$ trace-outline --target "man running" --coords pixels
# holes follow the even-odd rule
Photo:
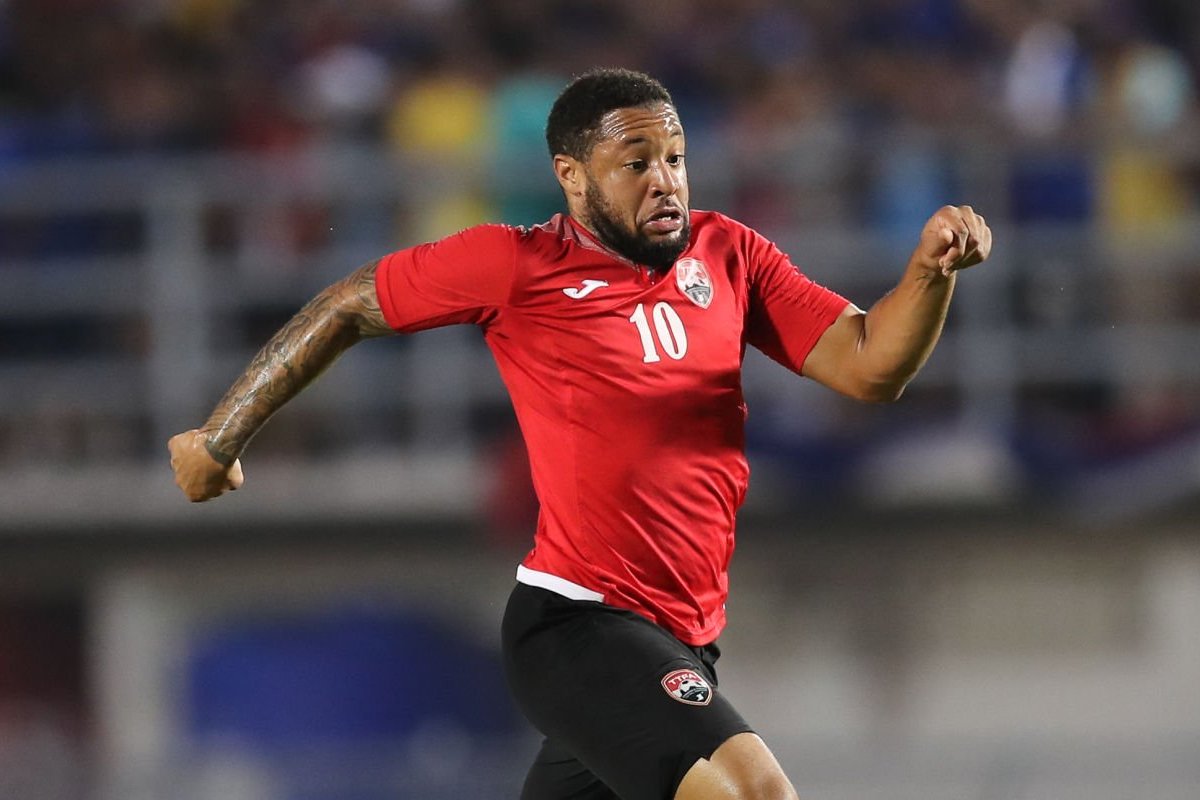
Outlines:
[[[723,627],[736,515],[748,485],[740,372],[745,346],[754,346],[782,365],[845,395],[865,401],[895,401],[928,357],[942,329],[958,271],[988,258],[991,230],[969,206],[943,207],[928,220],[897,286],[865,311],[805,277],[769,240],[725,215],[690,208],[683,127],[667,89],[645,74],[607,68],[579,76],[564,89],[549,114],[545,137],[568,211],[531,228],[483,225],[382,257],[318,294],[264,346],[200,428],[176,435],[169,444],[176,481],[191,501],[207,500],[242,485],[241,453],[266,420],[351,346],[365,338],[465,322],[480,326],[511,397],[528,449],[540,511],[532,549],[519,567],[501,631],[505,669],[518,705],[546,738],[522,789],[524,799],[620,798],[624,800],[796,798],[795,790],[766,746],[717,687],[715,642]]]

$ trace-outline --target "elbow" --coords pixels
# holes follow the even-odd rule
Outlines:
[[[847,370],[850,387],[848,394],[857,400],[875,404],[894,403],[900,399],[909,383],[917,374],[919,367],[915,368],[910,364],[894,365],[872,365],[860,362],[857,367]]]
[[[853,398],[867,403],[880,404],[892,403],[900,399],[907,385],[907,380],[881,380],[861,381],[850,393]]]

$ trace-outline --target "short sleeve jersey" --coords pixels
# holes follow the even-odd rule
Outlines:
[[[820,336],[848,305],[846,299],[806,278],[771,242],[747,227],[715,212],[692,211],[690,244],[670,270],[651,270],[615,255],[572,218],[560,214],[535,228],[483,225],[384,257],[377,269],[376,284],[383,315],[397,332],[413,332],[454,322],[480,325],[508,390],[527,445],[540,510],[533,546],[522,565],[592,591],[606,603],[639,612],[692,646],[712,642],[724,627],[728,568],[734,548],[735,514],[747,490],[749,470],[744,450],[745,405],[739,376],[747,343],[798,373]]]

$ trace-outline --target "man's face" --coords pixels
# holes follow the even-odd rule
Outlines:
[[[588,159],[582,166],[586,181],[581,206],[572,210],[605,244],[632,261],[661,269],[670,267],[687,246],[690,233],[687,174],[684,160],[685,138],[676,110],[668,104],[660,103],[643,107],[616,109],[602,117],[600,135]]]

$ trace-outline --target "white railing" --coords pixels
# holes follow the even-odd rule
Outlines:
[[[200,420],[270,331],[316,290],[372,257],[413,242],[396,219],[409,218],[453,191],[491,192],[520,184],[554,189],[549,173],[522,171],[500,181],[485,170],[459,170],[369,150],[311,151],[285,160],[223,156],[53,162],[13,170],[0,181],[0,222],[9,230],[38,230],[49,220],[90,215],[123,215],[124,245],[108,252],[60,255],[1,242],[0,286],[0,318],[11,341],[0,352],[0,463],[58,474],[65,470],[158,469],[165,437]],[[936,394],[944,404],[939,416],[951,428],[1005,437],[1018,425],[1022,396],[1033,388],[1133,396],[1200,386],[1198,319],[1158,313],[1128,287],[1147,282],[1170,288],[1193,276],[1200,229],[1193,219],[1128,248],[1106,237],[1098,226],[1017,227],[1004,218],[1003,153],[991,152],[965,175],[963,194],[987,213],[997,237],[993,261],[961,280],[946,337],[909,395]],[[456,453],[468,458],[479,449],[481,420],[507,417],[507,400],[479,336],[469,329],[449,329],[358,348],[273,424],[260,438],[263,456],[321,451],[354,459],[358,453]],[[826,225],[769,231],[810,275],[866,305],[895,281],[910,245],[855,225]],[[696,206],[728,209],[738,181],[736,167],[695,147],[691,159]],[[747,364],[746,384],[751,403],[810,402],[793,377],[753,357]],[[305,246],[288,240],[291,213],[311,228],[326,227]],[[0,508],[11,514],[31,502],[29,494],[0,496]],[[41,343],[64,330],[77,340],[61,350]]]

